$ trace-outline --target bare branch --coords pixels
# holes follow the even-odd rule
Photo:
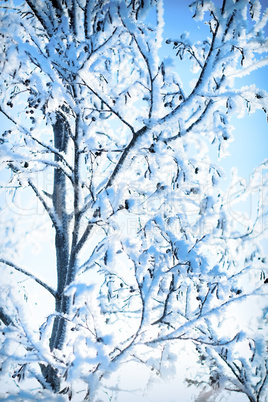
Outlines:
[[[91,15],[91,11],[93,7],[92,0],[88,0],[86,3],[84,15],[84,24],[85,38],[88,40],[90,37],[90,26],[91,22],[90,19]]]
[[[2,109],[1,104],[0,107],[0,112],[2,112],[13,124],[19,128],[19,130],[29,137],[34,141],[44,148],[51,152],[59,157],[60,161],[61,159],[65,165],[72,171],[73,171],[73,169],[69,164],[61,153],[60,153],[54,148],[49,145],[46,144],[36,138],[24,127],[17,122],[9,115]]]
[[[150,100],[149,119],[150,119],[152,115],[153,103],[153,91],[154,89],[153,84],[154,79],[153,78],[151,69],[148,58],[144,53],[142,50],[140,45],[134,32],[131,32],[123,20],[121,15],[120,12],[120,8],[119,10],[119,14],[121,21],[123,25],[130,35],[134,40],[139,51],[142,57],[143,58],[147,68],[151,87],[149,91],[150,91],[150,95],[151,101]]]
[[[199,322],[207,317],[220,311],[230,305],[236,302],[244,300],[248,297],[257,295],[259,290],[263,287],[261,286],[260,286],[251,293],[249,294],[245,294],[241,296],[228,300],[219,306],[213,308],[202,315],[191,320],[184,324],[179,328],[166,335],[154,339],[145,343],[149,345],[162,342],[175,340],[182,339],[186,332],[194,327],[196,327]]]
[[[135,132],[129,144],[124,150],[119,159],[106,185],[105,189],[106,189],[111,186],[115,178],[123,166],[123,164],[129,153],[131,149],[135,146],[138,139],[146,133],[149,129],[146,125],[136,132]]]
[[[131,131],[134,135],[134,128],[125,120],[124,119],[121,115],[110,106],[99,94],[86,83],[84,79],[80,76],[81,80],[82,78],[83,83],[80,83],[80,85],[86,86],[93,94],[107,106],[109,110],[121,120]]]
[[[48,214],[54,226],[59,230],[60,230],[61,226],[57,218],[57,216],[55,212],[50,208],[48,206],[46,202],[36,187],[32,182],[31,180],[27,180],[29,185],[32,189],[39,200],[42,204],[44,208]]]
[[[170,283],[169,290],[166,297],[164,304],[163,312],[160,318],[158,319],[154,322],[151,324],[154,325],[163,322],[163,321],[165,318],[169,313],[167,312],[169,303],[171,296],[175,289],[174,286],[174,274],[172,274],[172,277]]]
[[[231,363],[228,362],[227,359],[222,356],[222,354],[218,353],[217,352],[218,355],[224,362],[231,371],[235,378],[238,382],[238,384],[233,384],[236,385],[239,389],[240,387],[240,391],[246,394],[251,402],[255,402],[255,398],[247,384],[241,376],[240,373],[235,370]],[[232,364],[236,367],[235,363]]]
[[[41,280],[37,278],[37,277],[23,269],[19,267],[13,263],[5,259],[1,258],[0,259],[0,263],[2,263],[13,268],[19,272],[20,272],[32,279],[48,291],[54,297],[56,297],[56,291],[53,289],[48,285]]]
[[[188,133],[196,126],[200,123],[202,123],[203,120],[207,113],[213,105],[213,101],[211,99],[205,107],[203,111],[200,115],[187,129],[180,132],[176,135],[165,140],[167,141],[171,141],[175,140],[180,137]]]
[[[264,390],[266,389],[266,385],[268,380],[268,360],[265,360],[265,371],[266,369],[265,375],[258,392],[258,397],[260,397],[263,391]]]
[[[79,251],[80,251],[87,239],[94,225],[89,222],[83,234],[77,244],[75,248],[76,255]]]
[[[215,49],[215,43],[216,39],[219,29],[220,24],[217,22],[215,30],[213,34],[213,35],[210,48],[206,59],[203,68],[202,68],[198,79],[195,86],[192,91],[190,95],[185,100],[169,113],[158,121],[158,124],[161,124],[167,122],[177,115],[179,111],[181,111],[187,104],[191,102],[194,96],[200,88],[200,87],[204,86],[206,79],[205,80],[207,70],[209,70],[213,61],[213,52]],[[205,108],[205,113],[207,109],[208,108]],[[211,77],[211,74],[209,74],[209,77]],[[189,131],[187,131],[183,134],[185,134]],[[224,7],[223,5],[223,9],[224,11]],[[206,106],[209,106],[209,102],[208,105]]]
[[[13,321],[11,317],[5,313],[2,307],[0,307],[0,319],[6,326],[13,325],[14,325]]]
[[[45,166],[49,166],[54,168],[56,169],[60,169],[64,174],[71,182],[73,184],[74,184],[72,175],[71,175],[65,170],[63,166],[59,165],[57,162],[45,160],[43,159],[32,159],[32,161],[38,162],[44,164]]]
[[[59,17],[62,16],[63,12],[64,11],[60,0],[49,0],[52,4],[52,5]]]
[[[48,34],[50,36],[54,35],[53,34],[53,27],[50,22],[46,15],[45,15],[41,9],[40,4],[42,3],[37,3],[36,1],[28,0],[26,0],[26,2],[33,12],[41,24]]]

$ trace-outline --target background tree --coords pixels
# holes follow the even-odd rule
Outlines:
[[[234,79],[267,64],[267,41],[263,33],[268,14],[262,12],[260,2],[224,0],[219,7],[211,1],[195,1],[190,5],[195,17],[209,25],[210,37],[193,45],[186,34],[167,41],[179,58],[189,57],[197,77],[191,91],[186,93],[170,58],[158,59],[164,23],[162,0],[101,1],[27,0],[13,4],[1,0],[1,112],[11,123],[10,129],[2,133],[0,146],[2,166],[10,172],[3,190],[11,193],[14,204],[20,195],[27,207],[32,200],[38,200],[43,212],[31,218],[10,213],[5,216],[0,262],[4,276],[14,271],[34,280],[54,299],[55,307],[39,328],[35,328],[26,309],[28,304],[17,293],[21,286],[3,280],[0,315],[2,323],[2,374],[10,373],[19,386],[15,392],[24,399],[52,397],[52,393],[66,395],[71,399],[79,391],[79,398],[95,400],[104,386],[113,394],[118,368],[133,361],[145,366],[153,377],[165,372],[179,353],[179,346],[188,343],[194,345],[200,360],[200,374],[187,382],[203,387],[202,393],[212,389],[242,392],[252,401],[264,400],[267,383],[267,355],[261,320],[248,331],[238,319],[229,325],[234,306],[251,298],[258,299],[260,305],[256,320],[266,313],[264,300],[267,270],[261,246],[267,212],[264,202],[267,189],[267,161],[255,170],[248,185],[234,175],[231,192],[221,191],[218,184],[223,172],[211,159],[209,151],[212,143],[223,155],[231,136],[230,115],[262,109],[267,114],[267,93],[253,86],[234,88]],[[54,237],[57,280],[56,288],[19,264],[19,248],[44,231],[46,221],[47,232]],[[256,187],[260,189],[255,219],[244,233],[228,216],[228,204],[248,195]],[[38,390],[34,378],[42,385]]]

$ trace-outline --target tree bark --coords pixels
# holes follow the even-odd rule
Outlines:
[[[66,176],[62,170],[55,168],[54,173],[53,195],[52,198],[54,210],[58,218],[59,225],[55,227],[55,242],[56,254],[57,276],[57,291],[55,299],[55,312],[59,315],[55,317],[50,338],[50,348],[52,352],[55,349],[62,349],[66,333],[66,329],[67,321],[61,316],[69,313],[70,297],[64,295],[64,290],[66,283],[69,261],[69,230],[68,215],[66,209]],[[53,126],[54,138],[54,147],[60,152],[66,152],[67,150],[69,136],[68,132],[69,128],[68,124],[60,112],[56,117],[56,121]],[[60,380],[57,376],[57,370],[50,366],[41,368],[47,381],[55,392],[59,392]],[[54,159],[56,163],[60,161],[59,156],[55,154]]]

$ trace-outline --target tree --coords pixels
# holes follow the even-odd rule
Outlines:
[[[222,175],[221,169],[210,159],[209,148],[218,146],[219,155],[225,153],[231,134],[230,118],[232,114],[262,110],[267,114],[268,93],[253,86],[234,87],[234,78],[243,76],[267,64],[267,41],[263,33],[268,13],[262,13],[259,1],[223,0],[219,7],[211,1],[194,1],[190,6],[197,20],[204,20],[209,27],[211,37],[192,45],[186,34],[166,41],[174,50],[174,57],[191,59],[195,80],[193,89],[186,93],[170,58],[159,59],[163,27],[163,2],[159,0],[94,1],[90,0],[24,0],[13,4],[1,0],[1,112],[12,124],[1,136],[1,158],[6,177],[5,192],[10,192],[14,204],[19,196],[27,206],[37,200],[43,211],[31,218],[9,212],[5,218],[0,260],[3,276],[15,271],[34,281],[54,299],[55,308],[36,330],[27,312],[27,301],[20,298],[21,285],[15,281],[2,286],[0,315],[2,331],[2,374],[9,373],[19,386],[15,392],[22,398],[53,398],[53,394],[72,399],[78,380],[88,388],[80,399],[95,400],[101,387],[107,387],[109,396],[116,388],[107,377],[131,361],[147,367],[151,377],[161,375],[171,364],[180,345],[193,344],[200,363],[200,374],[187,382],[202,387],[203,392],[212,389],[242,392],[252,401],[263,401],[267,387],[268,365],[263,326],[266,308],[263,298],[267,284],[267,272],[261,241],[265,233],[267,178],[267,160],[254,171],[247,186],[234,175],[231,193],[220,190],[218,183]],[[25,244],[25,232],[33,239],[44,227],[54,239],[57,280],[56,289],[29,269],[22,267],[17,259],[21,243]],[[260,189],[257,210],[253,221],[244,232],[228,215],[228,205],[250,194],[250,189]],[[235,306],[251,298],[259,300],[260,308],[256,315],[257,325],[244,331],[239,320],[226,326]]]

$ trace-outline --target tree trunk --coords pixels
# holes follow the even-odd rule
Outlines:
[[[69,258],[69,233],[68,215],[66,211],[66,177],[63,171],[59,168],[55,168],[54,173],[53,196],[52,195],[53,206],[58,218],[59,226],[55,227],[55,243],[56,253],[57,275],[57,293],[55,301],[55,312],[60,315],[55,317],[50,340],[50,347],[51,351],[55,349],[62,349],[66,333],[66,320],[61,315],[69,313],[70,298],[64,295],[68,270]],[[56,118],[56,122],[53,126],[54,138],[54,147],[60,152],[66,152],[69,138],[68,133],[69,128],[67,123],[62,115],[58,113]],[[60,380],[57,376],[57,370],[50,366],[41,368],[47,381],[55,392],[59,392]],[[55,154],[54,161],[58,162],[61,158]]]

